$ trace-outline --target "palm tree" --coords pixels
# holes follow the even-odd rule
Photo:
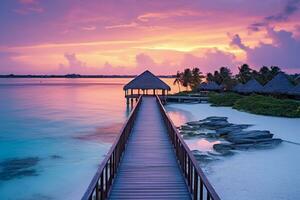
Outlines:
[[[214,81],[218,84],[220,84],[218,85],[222,84],[222,78],[219,72],[220,71],[215,70],[217,71],[214,71],[214,76],[213,74],[214,78]]]
[[[240,67],[239,68],[239,73],[237,74],[237,78],[239,82],[244,84],[249,81],[252,77],[252,69],[248,66],[250,65],[244,64]]]
[[[177,83],[179,91],[180,93],[181,91],[180,85],[182,85],[183,81],[183,74],[178,71],[177,72],[175,79],[173,83],[175,86]]]
[[[272,79],[270,75],[270,71],[268,67],[266,66],[264,66],[260,68],[259,72],[260,82],[264,85],[270,80]]]
[[[189,87],[192,80],[192,73],[190,69],[188,68],[186,68],[183,73],[183,81],[182,85],[187,88],[185,89],[188,90],[188,85]]]
[[[215,81],[214,75],[211,73],[207,73],[206,78],[207,83],[208,82],[212,82]]]
[[[220,73],[219,74],[221,78],[221,82],[227,90],[229,90],[236,84],[236,80],[234,79],[233,79],[231,70],[229,68],[225,67],[221,67],[220,69]]]
[[[204,78],[204,75],[203,77],[202,73],[199,68],[193,68],[192,71],[192,78],[190,84],[191,87],[193,91],[195,91],[200,83],[202,82],[202,78]]]

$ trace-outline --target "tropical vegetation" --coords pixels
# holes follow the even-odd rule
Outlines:
[[[209,102],[214,106],[229,106],[235,109],[255,114],[268,115],[272,116],[291,117],[300,117],[300,102],[295,100],[287,99],[279,99],[274,97],[268,96],[258,95],[254,94],[249,96],[245,96],[233,93],[210,93],[209,97]]]
[[[204,77],[202,73],[198,67],[192,69],[187,68],[182,72],[180,72],[178,71],[175,77],[174,84],[174,85],[178,85],[179,91],[180,93],[181,91],[180,85],[181,86],[185,87],[188,92],[189,88],[193,91],[195,91],[200,83],[202,82],[202,80]]]
[[[229,67],[221,67],[212,73],[206,73],[206,82],[215,82],[225,88],[225,92],[221,93],[217,93],[213,92],[209,93],[209,101],[212,106],[229,106],[239,110],[257,114],[290,117],[300,117],[300,101],[289,99],[284,99],[286,96],[268,96],[252,94],[254,95],[243,95],[231,92],[229,92],[233,87],[239,83],[246,84],[250,79],[255,79],[262,85],[264,85],[275,77],[281,70],[279,67],[275,66],[268,67],[264,66],[257,70],[252,69],[248,64],[243,64],[238,69],[238,73],[234,76]],[[174,83],[178,85],[180,92],[176,95],[185,95],[197,91],[198,85],[201,84],[204,78],[201,71],[197,68],[190,69],[188,68],[181,72],[178,71]],[[300,83],[300,74],[288,75],[288,78],[295,84]],[[180,91],[180,86],[186,87],[185,91]]]
[[[186,90],[190,89],[192,90],[196,90],[198,86],[203,80],[204,77],[206,77],[207,82],[213,81],[220,85],[224,86],[225,90],[229,90],[239,83],[245,84],[245,83],[254,78],[262,85],[264,85],[275,77],[282,70],[276,66],[269,66],[271,67],[264,66],[257,70],[252,69],[248,64],[242,64],[238,69],[238,73],[234,76],[232,72],[229,67],[220,67],[219,70],[216,70],[212,73],[207,73],[206,76],[203,76],[203,73],[198,69],[200,68],[195,68],[191,69],[187,68],[182,72],[178,71],[175,77],[174,85],[178,85],[180,92],[181,90],[180,86],[186,87]],[[287,76],[290,78],[291,82],[295,84],[300,83],[300,75],[297,74]]]

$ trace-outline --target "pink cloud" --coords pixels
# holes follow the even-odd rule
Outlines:
[[[197,67],[201,69],[201,71],[207,73],[207,72],[211,72],[216,69],[220,68],[221,66],[225,66],[231,68],[234,72],[238,62],[234,59],[236,59],[234,55],[234,54],[224,52],[217,49],[210,49],[212,50],[208,50],[201,56],[196,56],[192,54],[185,54],[185,55],[181,63],[181,66],[190,67]]]
[[[182,70],[187,67],[191,68],[195,67],[199,67],[201,71],[205,73],[210,72],[222,66],[230,67],[234,70],[238,63],[235,60],[235,56],[229,53],[223,52],[217,49],[213,49],[205,52],[204,56],[197,56],[190,54],[184,53],[181,60],[176,63],[170,63],[167,59],[160,62],[155,62],[153,58],[145,53],[141,53],[136,55],[135,60],[136,61],[134,66],[114,66],[108,62],[106,62],[101,66],[87,66],[85,62],[78,59],[77,55],[74,53],[66,53],[64,56],[67,61],[67,65],[60,64],[60,66],[57,70],[51,73],[65,74],[69,73],[90,74],[103,74],[107,75],[116,74],[120,75],[125,74],[138,74],[146,70],[149,70],[156,74],[160,74],[164,75],[175,74],[177,70]]]
[[[22,7],[12,10],[16,13],[23,15],[34,13],[42,13],[44,12],[44,8],[41,6],[39,1],[37,0],[19,0],[19,3],[22,5],[20,6]]]

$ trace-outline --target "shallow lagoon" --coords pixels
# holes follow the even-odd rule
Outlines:
[[[1,148],[0,155],[0,199],[79,199],[87,187],[101,161],[111,145],[129,111],[126,106],[123,96],[122,86],[128,79],[39,79],[0,79],[0,144]]]
[[[300,145],[285,142],[273,149],[261,150],[239,151],[232,156],[224,157],[217,161],[213,161],[205,166],[204,170],[212,184],[220,195],[222,199],[232,200],[237,199],[250,200],[254,199],[259,200],[272,199],[298,199],[300,195]],[[291,142],[300,143],[300,119],[295,119],[255,115],[224,107],[212,107],[208,104],[168,104],[167,109],[174,123],[179,126],[186,122],[202,119],[211,116],[223,116],[228,117],[229,122],[239,124],[254,124],[248,129],[269,130],[274,134],[274,138],[281,138]],[[204,139],[195,139],[185,140],[191,149],[197,149],[203,151],[212,150],[213,143]]]
[[[97,168],[106,154],[130,111],[130,107],[126,106],[123,89],[123,85],[132,80],[125,78],[96,78],[66,79],[62,78],[40,79],[41,78],[27,79],[18,78],[16,79],[0,79],[0,196],[1,200],[11,200],[20,199],[24,200],[45,199],[80,199],[95,173]],[[173,79],[164,79],[171,86]],[[173,89],[176,93],[177,86]]]

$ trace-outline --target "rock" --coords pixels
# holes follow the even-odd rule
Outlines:
[[[185,124],[192,126],[197,126],[201,125],[201,122],[199,121],[190,121],[192,122],[188,122]]]
[[[203,162],[207,163],[213,161],[218,160],[218,159],[212,156],[202,152],[198,150],[193,150],[192,152],[197,161],[202,162],[203,164]]]
[[[248,143],[230,144],[216,144],[212,147],[218,152],[222,152],[220,153],[226,152],[232,150],[246,150],[252,148],[261,149],[272,148],[276,146],[282,142],[282,140],[280,139],[260,139],[262,140],[257,140],[254,142],[252,141]]]
[[[36,170],[32,168],[35,167],[37,165],[40,160],[40,158],[36,157],[28,157],[19,159],[21,158],[8,159],[0,163],[0,180],[10,180],[16,178],[20,178],[26,176],[36,176],[38,175]]]
[[[232,125],[232,124],[226,121],[211,121],[209,122],[203,122],[201,125],[202,128],[205,128],[209,129],[214,130],[227,127]]]
[[[231,155],[234,153],[230,150],[234,150],[233,149],[230,144],[225,144],[221,143],[219,144],[215,144],[213,145],[213,149],[221,155],[223,156],[224,155]]]
[[[199,127],[196,127],[188,125],[182,125],[180,129],[180,130],[189,131],[195,131],[199,129]]]
[[[275,139],[265,139],[259,140],[254,143],[254,147],[257,148],[267,149],[268,148],[273,148],[280,144],[280,142],[281,144],[283,140],[278,138],[273,138]]]
[[[198,120],[201,122],[210,121],[227,121],[228,118],[226,117],[212,116],[210,117],[208,117],[202,120]]]
[[[271,131],[250,130],[252,131],[242,131],[232,132],[228,133],[226,139],[230,142],[235,143],[239,143],[244,140],[249,139],[253,140],[262,139],[272,138],[273,136],[274,135],[269,132]]]
[[[226,127],[217,129],[216,131],[216,135],[220,136],[218,137],[226,135],[231,132],[238,132],[242,131],[242,130],[247,128],[251,126],[252,125],[243,124],[239,125],[233,124],[233,125]]]

